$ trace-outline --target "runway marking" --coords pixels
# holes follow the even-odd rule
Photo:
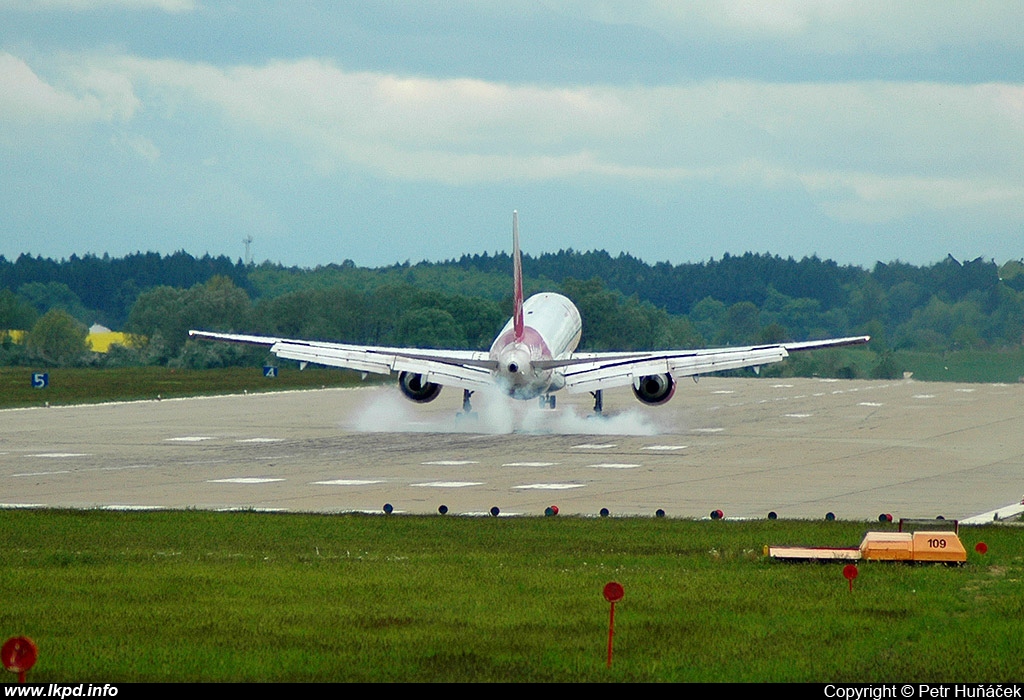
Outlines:
[[[261,438],[257,437],[257,438],[242,439],[238,439],[234,442],[241,443],[274,443],[284,441],[280,438]]]
[[[318,485],[356,486],[369,485],[384,483],[386,482],[383,480],[370,480],[348,479],[338,479],[332,480],[311,482],[311,484]]]
[[[17,503],[0,503],[0,509],[24,509],[45,508],[47,504],[39,504]]]
[[[642,465],[638,464],[612,463],[599,463],[597,464],[586,465],[590,468],[624,469],[630,469],[639,467]]]
[[[246,512],[269,513],[288,512],[289,509],[277,507],[249,507],[234,506],[215,509],[216,512]]]
[[[918,399],[930,399],[935,398],[935,395],[931,394],[917,394],[919,395],[914,395],[913,398]]]
[[[793,388],[794,385],[790,384],[775,384],[777,385],[772,385],[772,388]]]
[[[33,472],[25,473],[20,473],[12,474],[11,477],[27,477],[40,476],[60,474],[67,474],[72,473],[71,470],[58,470],[54,471]]]
[[[593,444],[587,443],[573,446],[572,449],[592,449],[596,450],[603,449],[613,448],[617,446],[616,444]]]
[[[280,478],[241,477],[234,478],[230,478],[207,480],[208,483],[226,483],[249,484],[259,484],[282,481],[286,479]]]
[[[554,462],[515,462],[509,463],[502,464],[503,467],[544,467],[555,466],[559,464]]]
[[[721,432],[725,429],[721,428],[695,428],[691,430],[691,432],[704,433],[716,433]]]
[[[412,487],[452,488],[458,488],[483,485],[483,482],[454,482],[430,482],[411,484]]]
[[[153,511],[167,509],[163,506],[134,505],[126,504],[112,504],[98,507],[100,510],[115,511]]]
[[[38,454],[27,455],[30,457],[45,458],[69,458],[91,456],[90,454],[86,453],[42,453]]]
[[[961,388],[955,390],[956,392],[965,393],[971,393],[975,391],[975,389],[969,388]]]
[[[658,451],[672,451],[684,449],[688,447],[685,445],[652,445],[641,448],[645,450]]]
[[[791,414],[784,414],[784,417],[791,418],[807,418],[812,416],[814,414],[800,413],[795,413]]]
[[[872,402],[862,402],[857,405],[871,407],[880,407],[884,404],[880,403]]]
[[[165,441],[182,442],[198,442],[216,439],[210,436],[183,436],[181,437],[166,438]]]
[[[733,394],[736,392],[733,390],[717,390],[710,393],[715,394]]]
[[[473,460],[440,460],[436,461],[421,462],[421,465],[428,466],[462,466],[476,464],[480,462]]]
[[[513,487],[515,489],[556,490],[565,490],[584,487],[583,484],[538,483],[538,484],[521,485]]]

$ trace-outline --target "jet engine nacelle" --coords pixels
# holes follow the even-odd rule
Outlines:
[[[418,403],[426,403],[432,401],[437,398],[441,390],[441,385],[425,381],[422,374],[408,372],[402,371],[399,376],[399,385],[402,392],[408,399]]]
[[[670,373],[643,376],[633,382],[632,389],[635,396],[639,401],[649,405],[660,405],[666,403],[675,394],[676,382]]]

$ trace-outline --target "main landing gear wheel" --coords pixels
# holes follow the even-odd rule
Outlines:
[[[539,406],[542,408],[555,409],[556,405],[556,395],[543,395],[539,397]]]
[[[603,416],[603,391],[599,389],[590,393],[594,398],[594,406],[593,410],[595,416]]]

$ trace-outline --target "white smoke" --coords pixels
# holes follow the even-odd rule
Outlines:
[[[647,436],[659,434],[661,430],[642,410],[635,408],[598,417],[573,405],[563,405],[553,410],[540,408],[536,401],[516,401],[497,391],[480,390],[473,394],[473,414],[468,417],[454,412],[442,412],[428,405],[417,405],[404,398],[398,391],[381,390],[368,392],[353,416],[345,423],[346,427],[357,432],[418,432],[498,434],[607,435],[632,435]]]

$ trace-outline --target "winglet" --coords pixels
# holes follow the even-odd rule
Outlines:
[[[519,244],[518,221],[517,211],[513,211],[513,254],[514,296],[514,308],[513,317],[515,341],[520,343],[524,339],[525,333],[523,285],[521,260]]]

